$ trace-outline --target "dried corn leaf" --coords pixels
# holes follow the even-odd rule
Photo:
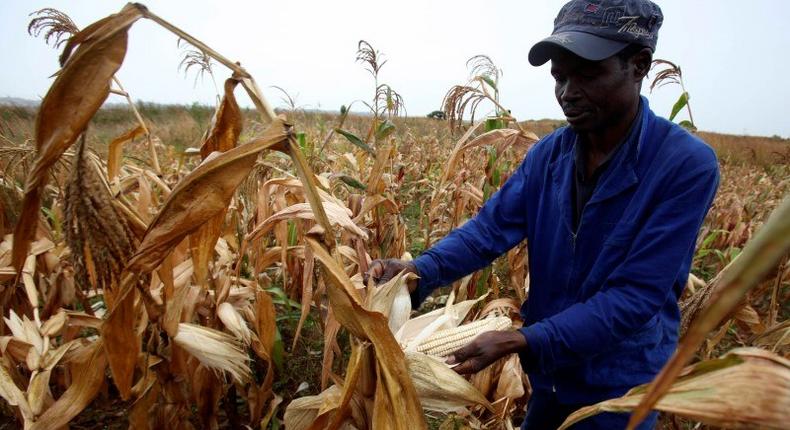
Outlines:
[[[240,109],[237,103],[233,91],[239,81],[232,78],[226,80],[224,86],[224,96],[212,121],[212,125],[208,130],[200,151],[202,159],[206,160],[209,155],[215,152],[223,153],[235,148],[242,130],[242,118]],[[197,231],[190,236],[190,247],[195,269],[195,275],[198,283],[204,285],[208,276],[208,263],[213,254],[216,243],[219,238],[227,209],[223,209],[204,223]]]
[[[309,313],[313,296],[314,262],[315,260],[312,251],[308,248],[305,252],[305,257],[302,280],[301,305],[300,317],[294,334],[294,338],[291,350],[295,349],[304,323]]]
[[[787,428],[790,405],[790,361],[772,353],[755,348],[740,348],[729,352],[721,358],[698,363],[684,370],[683,375],[676,379],[663,397],[655,405],[656,410],[675,414],[713,426],[731,428],[752,428],[783,429]],[[576,411],[562,425],[561,430],[591,416],[604,412],[629,412],[635,409],[643,399],[649,385],[645,384],[630,390],[625,396],[605,401]]]
[[[49,383],[51,370],[43,370],[45,371],[35,372],[31,377],[30,383],[28,387],[27,394],[28,403],[34,416],[39,416],[44,408],[45,404],[52,401],[52,395],[49,389]]]
[[[29,419],[33,417],[33,414],[24,393],[20,390],[7,370],[4,365],[0,364],[0,395],[10,406],[18,406],[24,417]]]
[[[209,219],[225,211],[235,191],[251,170],[259,153],[264,150],[282,146],[288,139],[290,126],[278,120],[274,122],[263,137],[237,147],[201,164],[178,184],[148,228],[140,246],[128,265],[130,271],[150,272],[156,268],[164,258],[185,236],[194,232]]]
[[[64,393],[42,414],[30,428],[30,430],[41,430],[64,427],[76,416],[85,409],[98,393],[102,386],[107,362],[102,347],[102,340],[100,339],[88,346],[91,351],[89,360],[77,364],[73,373],[72,383]]]
[[[718,325],[741,302],[748,291],[759,283],[790,251],[790,197],[786,197],[782,203],[778,206],[752,240],[748,242],[741,253],[717,276],[718,280],[713,288],[713,292],[706,306],[695,319],[683,338],[674,355],[651,384],[639,407],[635,410],[628,424],[629,429],[635,428],[647,415],[654,405],[670,387],[685,365],[689,362],[704,340],[706,335]]]
[[[342,397],[342,389],[334,385],[315,396],[306,396],[292,400],[286,408],[284,419],[285,428],[292,430],[304,430],[309,429],[318,416],[329,411],[336,410]]]
[[[269,232],[278,222],[296,218],[312,220],[315,219],[312,207],[309,203],[299,203],[288,207],[274,214],[259,224],[247,237],[248,242],[254,240]],[[331,224],[336,226],[340,226],[361,238],[367,239],[367,234],[356,225],[350,218],[351,212],[347,208],[325,200],[322,204],[325,212]]]
[[[50,168],[84,131],[90,120],[109,94],[111,79],[120,67],[126,53],[128,29],[141,15],[137,7],[129,3],[120,12],[93,24],[72,37],[64,50],[64,55],[68,58],[42,102],[36,119],[36,139],[37,157],[26,181],[22,211],[16,228],[12,264],[17,270],[21,269],[30,242],[33,238],[38,221],[41,201]],[[73,55],[69,56],[76,43],[80,44]]]
[[[107,164],[107,176],[112,182],[120,173],[123,150],[123,145],[128,142],[146,133],[146,130],[141,124],[136,127],[129,130],[117,137],[109,144]]]
[[[378,373],[376,389],[377,396],[374,400],[374,410],[373,427],[384,429],[390,428],[399,429],[427,428],[416,391],[409,375],[404,354],[390,331],[387,320],[382,314],[365,309],[360,302],[356,291],[347,275],[332,256],[312,236],[307,236],[306,240],[320,263],[328,284],[327,292],[337,320],[357,338],[370,341],[374,347]]]
[[[127,400],[131,393],[135,364],[141,349],[141,337],[134,331],[136,319],[135,297],[137,293],[133,286],[137,283],[137,275],[126,275],[121,282],[118,294],[107,318],[101,326],[101,334],[111,372],[122,399]]]
[[[446,413],[458,410],[469,406],[480,405],[492,410],[491,405],[481,392],[477,390],[474,386],[439,359],[418,352],[406,353],[409,372],[423,408],[427,410]]]

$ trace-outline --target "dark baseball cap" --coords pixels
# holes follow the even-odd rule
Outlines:
[[[550,60],[553,53],[559,48],[568,50],[583,58],[594,61],[603,60],[617,53],[630,44],[642,45],[655,51],[659,29],[663,21],[663,15],[659,6],[648,0],[572,0],[563,6],[555,20],[552,35],[535,44],[529,51],[529,61],[534,66],[540,66]]]

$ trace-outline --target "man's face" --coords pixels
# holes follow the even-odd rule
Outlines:
[[[615,56],[597,62],[586,60],[566,50],[560,50],[552,58],[551,73],[555,80],[555,95],[572,129],[578,133],[602,131],[621,121],[638,94],[633,72],[633,65],[628,64],[624,67],[622,61]]]

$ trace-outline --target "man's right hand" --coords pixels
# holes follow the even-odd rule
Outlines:
[[[372,262],[368,271],[363,274],[363,279],[366,285],[371,278],[376,285],[387,282],[400,273],[404,271],[419,275],[416,267],[411,261],[407,261],[396,259],[377,259]],[[407,286],[410,292],[414,292],[418,284],[418,279],[408,281]]]

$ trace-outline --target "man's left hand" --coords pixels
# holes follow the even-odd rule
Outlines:
[[[464,347],[459,349],[449,356],[447,363],[452,365],[457,364],[453,369],[460,374],[468,374],[477,373],[505,355],[516,352],[520,352],[527,348],[527,343],[525,338],[522,333],[516,330],[510,330],[508,331],[491,331],[482,333],[474,339],[471,343]]]

